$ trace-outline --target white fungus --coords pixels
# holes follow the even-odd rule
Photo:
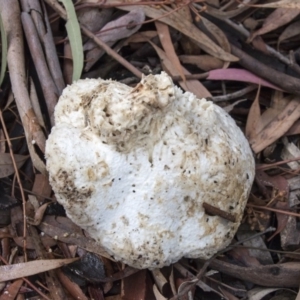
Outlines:
[[[221,108],[188,92],[183,93],[165,72],[159,75],[145,76],[135,89],[111,80],[93,79],[79,80],[64,90],[55,109],[55,125],[47,142],[46,149],[47,166],[51,184],[58,200],[64,207],[69,218],[84,229],[116,259],[136,268],[156,268],[171,264],[183,257],[207,259],[230,243],[240,223],[254,177],[254,162],[251,150],[246,139],[231,117]],[[216,215],[208,215],[203,206],[203,201],[235,217],[235,223]]]

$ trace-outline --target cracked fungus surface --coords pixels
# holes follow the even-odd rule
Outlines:
[[[200,257],[206,259],[229,244],[240,223],[254,175],[254,162],[250,148],[246,139],[231,117],[219,107],[188,92],[184,93],[172,83],[170,77],[164,74],[145,76],[135,89],[111,80],[93,79],[79,80],[64,90],[55,111],[56,126],[52,130],[46,145],[47,166],[50,176],[50,181],[58,201],[65,207],[68,217],[85,230],[116,259],[136,268],[153,268],[165,266],[177,261],[183,256],[193,258]],[[236,216],[237,222],[233,223],[220,217],[207,215],[201,205],[204,201]]]

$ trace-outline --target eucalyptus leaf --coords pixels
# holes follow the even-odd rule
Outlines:
[[[73,60],[73,71],[72,80],[75,81],[79,79],[81,75],[83,67],[84,62],[83,51],[82,40],[80,28],[79,24],[75,10],[72,0],[59,0],[65,7],[67,14],[67,19],[66,28],[71,48]]]

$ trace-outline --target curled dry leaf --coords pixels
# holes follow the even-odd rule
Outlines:
[[[34,225],[36,226],[40,224],[43,218],[45,212],[48,206],[51,202],[47,202],[49,203],[46,203],[41,206],[35,211],[34,218],[33,220],[28,219],[28,223],[32,225]]]

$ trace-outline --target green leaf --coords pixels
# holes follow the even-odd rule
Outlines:
[[[2,47],[1,58],[1,63],[0,80],[0,85],[1,87],[4,78],[7,66],[7,37],[3,24],[2,19],[0,14],[0,22],[1,40]]]
[[[58,0],[64,4],[67,14],[67,19],[66,28],[71,48],[73,60],[73,71],[72,80],[74,81],[80,79],[83,67],[84,61],[83,53],[82,38],[79,23],[77,17],[72,0]]]

